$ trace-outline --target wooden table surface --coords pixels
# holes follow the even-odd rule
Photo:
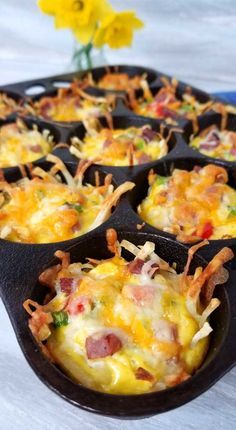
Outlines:
[[[183,0],[173,1],[165,0],[125,1],[114,0],[113,5],[120,9],[127,8],[135,8],[146,23],[146,28],[138,34],[132,50],[108,51],[104,53],[109,63],[135,63],[156,68],[209,91],[236,90],[236,76],[235,72],[236,56],[236,0]],[[144,420],[123,421],[96,416],[85,412],[68,404],[47,389],[36,377],[26,362],[17,343],[4,307],[0,302],[1,323],[0,328],[0,430],[76,430],[80,428],[84,430],[96,429],[103,430],[117,429],[150,430],[179,430],[204,429],[233,430],[236,425],[236,369],[230,372],[210,390],[192,402],[176,410]],[[37,11],[36,2],[31,0],[0,0],[0,85],[7,83],[69,71],[70,58],[72,49],[72,39],[66,31],[55,32],[48,17],[42,15]]]

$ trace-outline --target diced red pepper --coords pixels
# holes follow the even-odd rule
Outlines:
[[[204,224],[201,234],[201,237],[204,239],[208,239],[213,233],[214,228],[213,227],[212,223],[209,221]]]
[[[79,313],[80,313],[84,312],[84,305],[81,303],[77,305],[78,314]]]
[[[158,104],[155,106],[155,110],[157,117],[163,118],[167,118],[176,119],[177,116],[175,111],[172,110],[166,106],[165,106],[162,104]]]
[[[69,301],[66,308],[70,315],[76,315],[84,312],[87,305],[91,305],[91,301],[89,297],[85,296],[81,296],[77,297],[72,297]]]

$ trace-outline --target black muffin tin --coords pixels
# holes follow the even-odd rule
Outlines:
[[[168,144],[169,153],[160,160],[133,167],[117,167],[94,165],[87,170],[84,181],[93,183],[95,171],[99,170],[102,181],[107,173],[112,173],[115,188],[126,180],[134,181],[136,185],[132,191],[123,196],[109,219],[98,228],[80,237],[62,242],[41,245],[14,243],[1,239],[0,256],[0,291],[21,348],[33,370],[46,385],[69,402],[88,411],[110,416],[124,418],[139,418],[170,410],[191,400],[206,390],[236,364],[236,345],[235,341],[236,319],[236,263],[235,258],[226,265],[229,271],[229,279],[225,285],[216,287],[215,294],[221,301],[221,305],[213,314],[210,321],[213,328],[209,349],[203,364],[193,377],[176,387],[159,392],[128,396],[110,395],[88,389],[72,381],[56,366],[51,364],[41,353],[28,328],[28,317],[21,304],[29,297],[42,303],[46,292],[45,288],[38,285],[38,276],[47,267],[55,263],[53,256],[56,249],[71,251],[72,261],[81,261],[87,257],[106,258],[110,256],[106,248],[105,233],[107,228],[116,228],[120,240],[125,238],[136,244],[144,244],[146,240],[155,241],[157,254],[171,263],[176,261],[178,270],[182,271],[187,260],[187,253],[189,246],[178,243],[173,235],[166,233],[146,224],[139,229],[143,221],[136,213],[137,206],[145,196],[148,188],[147,176],[150,169],[162,175],[169,175],[175,167],[190,170],[196,165],[203,166],[209,163],[224,166],[228,172],[231,186],[236,187],[236,164],[206,157],[188,146],[188,140],[193,131],[191,121],[181,120],[178,124],[179,132],[172,131]],[[138,126],[149,124],[157,131],[162,130],[166,137],[172,128],[158,120],[135,116],[125,105],[124,100],[125,95],[119,94],[116,107],[112,114],[115,127]],[[28,88],[38,85],[46,89],[37,98],[51,94],[55,89],[53,83],[66,82],[83,75],[77,74],[67,74],[0,87],[0,91],[9,92],[19,98],[24,99]],[[82,138],[85,131],[82,123],[71,123],[60,125],[54,122],[33,118],[27,119],[29,127],[35,122],[41,129],[48,128],[55,137],[56,143],[70,144],[71,137],[76,136]],[[236,239],[211,241],[207,247],[203,248],[195,255],[191,267],[191,273],[199,265],[205,266],[210,259],[224,246],[229,246],[236,253]],[[78,160],[70,154],[68,147],[59,147],[53,152],[65,162],[71,173],[75,172]],[[210,112],[201,116],[198,121],[200,130],[210,125],[215,121],[219,123],[221,115]],[[5,176],[11,182],[17,180],[22,176],[18,167],[4,170]],[[162,73],[154,71],[151,88],[160,88]],[[200,101],[210,100],[211,96],[194,88],[193,92]],[[52,165],[41,159],[33,163],[47,169]],[[232,114],[229,118],[229,128],[235,129],[235,118]],[[96,94],[105,95],[106,91],[88,89]],[[18,114],[9,116],[3,123],[16,119]],[[126,66],[130,73],[137,73],[137,68]],[[180,82],[178,91],[184,91],[186,84]],[[95,76],[102,71],[100,67],[92,71]],[[102,125],[106,125],[106,118],[101,118]],[[126,253],[127,259],[132,257]]]

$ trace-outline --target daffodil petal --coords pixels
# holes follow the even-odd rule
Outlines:
[[[116,49],[131,45],[132,43],[134,30],[139,29],[143,27],[143,22],[136,17],[134,11],[128,11],[117,13],[113,11],[111,13],[106,15],[102,21],[100,26],[97,30],[93,42],[96,47],[100,47],[106,44],[111,48]]]
[[[96,22],[91,22],[89,25],[85,26],[77,27],[73,29],[73,32],[77,40],[82,44],[86,44],[90,42],[94,34],[96,27]]]

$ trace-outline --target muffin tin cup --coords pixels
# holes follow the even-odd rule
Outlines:
[[[173,409],[193,399],[213,385],[216,381],[235,365],[236,357],[236,348],[234,340],[234,335],[236,327],[236,296],[234,286],[236,278],[232,271],[226,285],[216,287],[215,294],[221,301],[221,306],[212,314],[211,323],[213,330],[209,350],[202,366],[190,379],[174,387],[162,391],[137,395],[111,395],[92,390],[72,381],[56,366],[43,356],[36,342],[33,338],[28,328],[28,316],[22,308],[22,302],[29,297],[42,303],[46,290],[38,285],[38,276],[45,268],[55,264],[58,260],[52,258],[52,246],[47,249],[41,247],[41,251],[31,248],[31,264],[34,259],[34,265],[29,264],[29,257],[22,248],[21,257],[21,265],[17,268],[14,276],[9,277],[9,261],[6,265],[1,261],[2,276],[1,293],[23,352],[30,365],[42,382],[59,395],[74,405],[91,412],[121,418],[142,418]],[[178,271],[183,271],[187,258],[187,247],[170,239],[157,234],[136,231],[125,228],[111,221],[104,225],[86,237],[79,237],[65,249],[71,253],[71,261],[84,261],[85,257],[100,258],[108,258],[112,255],[107,251],[105,236],[105,231],[109,224],[118,230],[118,240],[127,239],[137,245],[143,245],[147,240],[152,241],[156,244],[156,252],[164,259],[171,263],[176,262]],[[206,266],[206,261],[200,255],[196,254],[191,265],[191,273],[199,265]],[[16,264],[20,245],[17,245],[11,259],[11,264]],[[53,249],[62,249],[61,242]],[[125,258],[129,259],[131,254],[125,253]]]
[[[200,155],[209,160],[210,163],[217,163],[221,164],[225,168],[229,167],[236,168],[236,161],[229,161],[209,156],[202,153],[197,149],[189,146],[191,137],[191,135],[197,136],[200,132],[214,124],[216,124],[221,130],[222,114],[210,111],[207,114],[199,116],[197,121],[198,125],[198,132],[194,133],[192,121],[188,121],[184,124],[183,129],[182,137],[184,141],[189,147],[192,153],[192,154],[196,154]],[[228,114],[227,117],[226,129],[231,131],[236,132],[236,115],[232,114]]]
[[[60,127],[37,118],[24,117],[19,115],[12,115],[7,117],[7,119],[0,119],[0,128],[5,125],[13,123],[18,119],[20,119],[24,122],[28,129],[32,129],[35,124],[38,128],[39,133],[45,131],[43,130],[48,130],[53,138],[52,149],[49,153],[60,156],[63,151],[66,155],[65,148],[68,153],[68,150],[64,144],[66,134],[64,129]],[[5,176],[10,172],[14,172],[19,170],[17,165],[13,166],[2,168],[2,170]],[[47,154],[44,156],[39,158],[31,162],[32,164],[35,165],[40,164],[46,161]],[[27,166],[30,162],[22,165],[25,169]],[[62,147],[59,146],[62,145]]]
[[[137,127],[150,126],[152,130],[153,130],[159,133],[163,128],[163,136],[166,138],[171,130],[171,128],[167,126],[163,126],[163,123],[160,121],[135,115],[131,115],[119,114],[118,109],[117,112],[111,115],[113,124],[115,129],[119,128],[121,129],[125,129],[132,126]],[[143,166],[148,166],[150,169],[154,166],[157,160],[152,160],[152,161],[138,165],[130,166],[108,166],[104,164],[100,163],[94,165],[101,165],[104,167],[109,168],[109,171],[114,174],[119,173],[119,172],[123,174],[127,177],[131,178],[138,172],[143,169]],[[77,137],[82,140],[83,140],[86,134],[86,129],[82,122],[77,126],[73,127],[67,131],[66,143],[71,146],[71,140],[73,137]],[[163,160],[167,159],[173,153],[178,137],[172,132],[167,145],[168,147],[168,153],[164,156],[158,160]],[[102,126],[108,128],[109,126],[105,117],[100,117],[99,121]],[[69,153],[68,156],[68,160],[74,161],[79,159],[73,155]]]
[[[178,147],[175,147],[175,154],[169,156],[168,159],[157,161],[152,167],[153,171],[163,176],[170,176],[172,172],[175,168],[186,170],[192,170],[196,166],[200,166],[202,167],[213,162],[202,155],[195,154],[197,152],[189,148],[179,138]],[[136,183],[136,187],[129,193],[129,203],[136,218],[136,222],[138,217],[139,221],[137,222],[140,224],[145,221],[137,214],[137,207],[147,195],[148,187],[148,174],[150,170],[148,167],[144,168],[131,178]],[[229,239],[209,240],[210,244],[198,251],[202,255],[207,259],[212,258],[216,252],[217,252],[225,246],[230,247],[236,255],[236,238]],[[145,223],[143,230],[157,233],[174,239],[175,235],[161,230],[147,223]],[[224,165],[228,173],[229,177],[229,185],[236,189],[236,167],[230,167],[226,168]],[[233,267],[236,267],[235,260],[234,260],[228,264]],[[215,160],[213,164],[221,166],[221,163]],[[186,246],[192,246],[192,244]]]
[[[4,278],[4,272],[8,273],[7,278],[15,279],[16,271],[12,272],[11,268],[16,264],[17,271],[19,267],[19,263],[13,261],[12,258],[18,260],[20,255],[20,263],[24,268],[27,267],[27,261],[30,261],[30,266],[32,269],[31,275],[35,271],[39,261],[43,264],[53,257],[54,252],[58,249],[64,249],[70,247],[78,240],[78,237],[63,241],[50,243],[41,243],[43,244],[14,242],[4,239],[0,239],[1,246],[0,253],[0,267],[2,278]],[[83,181],[85,183],[95,184],[95,172],[99,173],[101,183],[103,182],[106,175],[110,173],[110,172],[101,166],[96,166],[92,165],[86,170]],[[121,210],[125,200],[127,199],[128,193],[121,196],[118,206],[114,208],[110,216],[102,225],[106,228],[112,224],[114,219],[121,217],[115,213],[117,210]],[[5,178],[9,183],[17,181],[23,177],[19,168],[9,170],[5,174]],[[113,174],[112,183],[116,189],[125,179],[119,172],[115,177]],[[73,162],[64,162],[69,172],[73,175],[75,174],[78,164]],[[36,164],[46,171],[50,169],[54,165],[50,162],[45,161],[41,161]],[[86,233],[81,237],[87,238],[91,237],[95,232],[101,228],[99,225],[97,228]]]
[[[32,297],[39,298],[45,292],[43,288],[36,287],[38,276],[47,266],[52,264],[53,255],[56,250],[71,250],[72,254],[78,261],[83,257],[93,256],[98,258],[106,255],[105,232],[108,227],[116,228],[120,240],[124,237],[137,244],[149,240],[156,242],[158,254],[168,261],[176,261],[181,270],[187,258],[187,251],[190,245],[184,245],[176,241],[174,236],[146,224],[142,225],[143,221],[136,212],[137,206],[145,196],[147,189],[147,174],[152,167],[158,173],[168,175],[173,166],[188,170],[195,165],[201,166],[211,163],[224,166],[228,171],[231,185],[236,186],[236,172],[235,165],[207,157],[188,146],[189,131],[191,127],[190,121],[181,119],[178,123],[178,127],[183,129],[182,133],[174,131],[170,143],[170,152],[162,159],[138,166],[121,168],[117,167],[96,165],[90,167],[85,176],[85,181],[91,182],[97,169],[103,177],[108,173],[112,173],[115,187],[128,180],[134,181],[136,186],[132,191],[124,195],[108,220],[96,229],[76,238],[67,241],[48,244],[23,244],[1,240],[0,255],[0,292],[8,312],[22,350],[33,369],[39,377],[48,387],[73,404],[91,412],[122,418],[140,418],[172,409],[191,400],[206,390],[234,365],[236,360],[236,345],[234,341],[236,326],[236,263],[235,259],[227,264],[230,276],[226,285],[217,287],[216,292],[223,304],[213,314],[211,320],[214,329],[208,354],[202,366],[191,379],[175,387],[159,392],[133,396],[118,396],[95,392],[73,382],[47,360],[41,353],[28,328],[28,317],[22,306],[24,300]],[[15,94],[18,99],[26,98],[30,100],[55,93],[55,84],[69,82],[75,78],[80,78],[81,72],[40,79],[0,87],[0,91]],[[22,116],[23,121],[32,121],[42,128],[49,128],[50,125],[57,134],[59,142],[70,144],[70,136],[84,129],[81,122],[60,124],[35,118],[28,119]],[[159,129],[161,121],[136,115],[127,108],[124,101],[125,95],[118,95],[116,106],[112,113],[114,122],[129,121],[138,124],[150,124]],[[210,241],[209,245],[201,249],[194,258],[194,264],[205,264],[224,246],[230,246],[236,253],[236,238],[224,240]],[[71,171],[75,171],[77,163],[66,147],[57,147],[53,152],[63,160]],[[15,181],[21,177],[18,167],[4,171],[7,180]],[[152,92],[162,85],[161,76],[169,77],[156,71],[156,80],[151,83]],[[212,113],[208,112],[199,118],[199,124],[210,124]],[[29,97],[26,93],[35,86],[42,87],[42,92],[36,96]],[[41,159],[33,163],[47,169],[51,164]],[[211,98],[208,94],[193,89],[197,96]],[[187,85],[180,82],[179,89],[183,92]],[[89,89],[94,94],[101,94],[97,89]],[[12,115],[6,121],[15,119],[18,115]],[[171,127],[167,126],[167,132]],[[103,91],[103,95],[108,93]]]
[[[96,83],[107,73],[107,70],[110,70],[111,72],[128,74],[129,77],[140,76],[146,74],[147,78],[146,79],[149,85],[150,86],[155,85],[159,81],[159,77],[158,72],[152,69],[144,67],[139,66],[119,65],[113,65],[105,67],[103,66],[101,67],[93,68],[90,73],[91,73],[93,78]],[[101,88],[100,90],[107,94],[123,94],[127,91],[123,90],[110,90]],[[82,77],[86,77],[87,72],[82,73]],[[93,88],[95,87],[90,87]]]
[[[177,94],[177,97],[181,99],[183,94],[187,91],[191,91],[191,95],[192,93],[200,103],[205,103],[214,100],[209,94],[194,87],[191,87],[181,82],[178,82],[176,94]],[[172,127],[176,127],[183,128],[188,120],[188,118],[182,117],[180,116],[172,121],[174,122],[169,124],[168,119],[154,118],[160,120],[165,123],[171,125]],[[129,99],[128,95],[119,96],[121,102],[125,105],[127,111],[131,112],[135,115],[137,115],[130,105]],[[156,85],[152,85],[150,88],[151,93],[154,97],[158,92],[158,91],[164,87],[163,83],[160,78]],[[144,94],[142,89],[135,91],[135,96],[136,100],[142,100]],[[149,118],[146,114],[144,117]],[[165,78],[168,76],[164,76]]]

